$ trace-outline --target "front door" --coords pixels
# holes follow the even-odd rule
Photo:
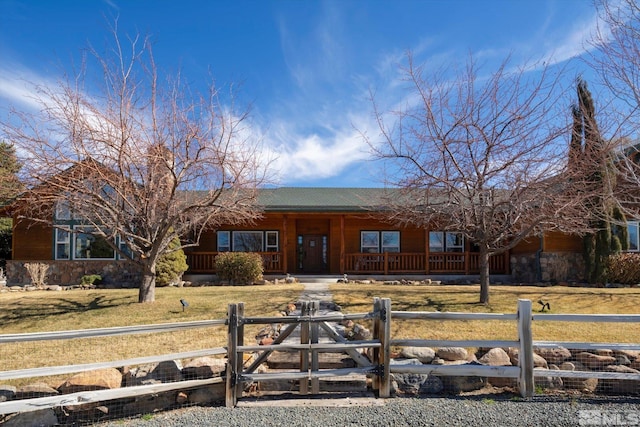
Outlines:
[[[326,265],[327,237],[323,235],[303,235],[299,237],[299,245],[298,262],[300,273],[320,273],[324,272]]]

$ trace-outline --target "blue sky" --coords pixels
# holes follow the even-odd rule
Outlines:
[[[390,105],[406,96],[398,69],[409,49],[420,61],[438,67],[464,62],[470,54],[487,63],[498,63],[511,53],[516,63],[550,57],[567,66],[567,79],[572,80],[587,67],[578,60],[597,21],[591,0],[423,0],[262,1],[62,0],[0,0],[0,114],[5,114],[7,105],[30,109],[25,80],[34,83],[50,81],[70,70],[88,43],[99,47],[109,40],[108,25],[116,15],[121,34],[149,34],[154,41],[154,53],[159,67],[169,71],[179,69],[192,82],[204,81],[211,74],[220,85],[241,83],[240,101],[252,104],[251,125],[256,134],[263,136],[265,148],[276,155],[281,186],[382,186],[380,165],[371,161],[360,132],[377,133],[368,96],[371,89],[382,102]]]

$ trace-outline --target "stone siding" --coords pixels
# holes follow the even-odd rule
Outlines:
[[[511,268],[513,280],[517,282],[529,283],[542,282],[549,282],[553,283],[578,281],[579,282],[584,280],[584,261],[581,253],[567,252],[544,252],[539,255],[539,265],[536,254],[520,254],[511,256]]]
[[[82,276],[97,274],[102,277],[102,285],[107,287],[122,288],[137,288],[142,280],[142,274],[140,268],[130,261],[101,260],[79,261],[19,261],[7,261],[6,271],[7,285],[27,285],[32,282],[24,266],[25,263],[44,263],[50,266],[46,279],[48,285],[70,286],[80,284]]]

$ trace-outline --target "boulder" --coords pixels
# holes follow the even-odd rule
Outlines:
[[[436,354],[439,358],[450,361],[467,360],[468,356],[468,353],[466,349],[461,347],[441,347],[436,350]]]
[[[561,377],[549,376],[540,377],[534,376],[534,386],[539,387],[546,389],[561,389],[563,386],[563,381]],[[558,366],[552,364],[549,366],[549,370],[559,370]],[[534,370],[540,370],[544,368],[535,368],[534,366]]]
[[[204,405],[219,401],[225,399],[225,386],[224,382],[219,384],[214,384],[204,387],[198,388],[188,392],[188,403],[196,405]]]
[[[598,391],[607,394],[622,394],[626,395],[633,394],[640,394],[640,380],[630,380],[608,379],[601,379],[599,384]],[[609,372],[636,374],[640,374],[640,370],[633,369],[629,367],[621,365],[608,365],[602,370]]]
[[[484,365],[493,366],[511,366],[512,364],[509,355],[501,348],[492,348],[479,359],[478,358],[478,362]]]
[[[60,394],[59,391],[51,387],[45,383],[34,383],[19,387],[16,391],[15,396],[16,399],[26,399],[42,397],[50,396]]]
[[[45,409],[15,414],[9,417],[2,425],[4,427],[14,427],[37,426],[43,426],[47,427],[60,425],[58,419],[53,409]]]
[[[0,384],[0,402],[1,402],[14,399],[16,395],[17,388],[14,386],[4,384]]]
[[[546,360],[541,356],[534,352],[533,354],[534,367],[543,368],[548,368],[548,364]],[[519,362],[519,349],[515,348],[508,348],[508,352],[510,359],[512,365],[518,366]]]
[[[542,347],[534,347],[534,352],[546,360],[547,363],[552,364],[559,365],[572,357],[571,352],[567,349],[563,347],[546,348]]]
[[[225,372],[226,366],[226,359],[214,358],[205,356],[194,359],[186,364],[182,369],[182,373],[185,379],[205,379],[220,376]]]
[[[640,350],[614,350],[614,356],[624,356],[626,357],[632,362],[640,358]]]
[[[608,365],[615,364],[616,360],[614,356],[599,355],[587,352],[581,352],[576,355],[575,359],[584,365],[588,368],[594,370],[599,370],[603,368]]]
[[[392,374],[392,378],[397,387],[397,391],[406,394],[414,395],[423,394],[433,394],[442,392],[443,388],[443,383],[441,379],[432,375],[426,374],[398,373]],[[423,365],[418,359],[407,359],[405,360],[395,360],[392,362],[396,365]]]
[[[58,387],[58,391],[64,394],[85,391],[107,389],[113,389],[121,387],[122,381],[122,374],[116,368],[107,368],[97,370],[78,373],[67,380],[60,386]]]
[[[567,389],[577,390],[582,392],[589,393],[594,393],[598,386],[598,378],[572,378],[568,377],[563,379],[564,387]],[[567,370],[584,371],[588,371],[588,368],[583,365],[579,362],[575,361],[576,362],[566,362],[561,365],[559,369]],[[566,369],[571,367],[572,365],[575,369]]]
[[[435,356],[435,352],[432,348],[426,347],[403,347],[400,353],[400,357],[411,359],[418,359],[421,363],[425,364],[429,364],[434,360]]]
[[[141,396],[134,401],[125,404],[122,409],[124,415],[129,417],[135,415],[152,413],[168,409],[175,405],[176,399],[176,391],[172,392],[168,392],[153,394],[148,394]]]

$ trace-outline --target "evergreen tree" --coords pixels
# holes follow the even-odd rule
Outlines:
[[[592,214],[591,227],[595,231],[584,238],[585,277],[591,283],[604,283],[607,279],[607,262],[609,255],[614,254],[627,247],[627,234],[624,214],[618,205],[611,201],[616,199],[611,197],[615,183],[612,159],[606,154],[605,145],[597,125],[594,103],[590,92],[585,81],[579,78],[577,85],[578,105],[572,106],[572,113],[574,122],[569,154],[569,168],[587,168],[591,171],[586,178],[586,184],[589,189],[596,190],[590,202]]]
[[[22,186],[17,175],[21,166],[17,159],[14,146],[0,140],[0,208],[10,201],[22,191]],[[4,268],[7,259],[11,259],[12,222],[12,218],[0,218],[0,268]]]

